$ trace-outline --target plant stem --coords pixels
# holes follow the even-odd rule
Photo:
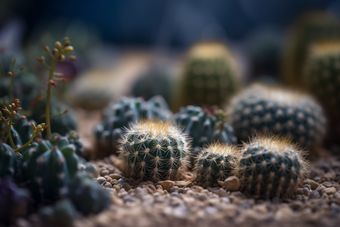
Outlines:
[[[48,125],[47,130],[47,137],[50,138],[51,134],[50,114],[50,105],[51,87],[50,80],[52,80],[53,79],[54,71],[58,62],[58,60],[56,57],[53,61],[52,65],[49,70],[49,78],[47,88],[46,106],[46,111],[45,109],[46,117],[46,124]]]
[[[29,145],[30,145],[30,144],[36,135],[35,134],[34,132],[29,141],[19,148],[15,149],[14,152],[15,152],[20,155],[22,155],[18,152],[21,150]]]
[[[13,140],[11,133],[11,130],[13,118],[12,116],[10,119],[10,125],[9,123],[10,126],[8,131],[8,135],[11,145],[13,149],[13,150],[17,148],[16,147]]]

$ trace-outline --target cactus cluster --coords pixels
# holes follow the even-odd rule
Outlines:
[[[54,134],[50,140],[43,140],[41,138],[38,142],[34,143],[22,150],[21,170],[23,179],[27,184],[33,196],[36,200],[49,201],[56,201],[60,196],[63,189],[64,191],[68,184],[75,176],[78,171],[78,158],[75,153],[74,147],[70,145],[65,137],[60,137]]]
[[[99,124],[94,127],[94,132],[97,144],[97,156],[102,157],[116,152],[118,143],[117,142],[124,132],[122,127],[127,127],[138,120],[145,119],[150,119],[156,118],[161,120],[165,120],[169,118],[171,114],[165,101],[161,96],[155,96],[147,101],[140,98],[128,98],[124,97],[118,102],[110,104],[108,108],[104,112],[104,118],[103,122]]]
[[[197,154],[201,150],[203,146],[207,145],[215,141],[218,141],[222,143],[228,143],[235,144],[237,141],[236,137],[233,134],[234,130],[230,125],[226,124],[219,111],[214,111],[211,114],[208,110],[204,111],[202,108],[195,106],[187,106],[181,108],[179,112],[173,117],[176,124],[184,128],[183,132],[188,134],[192,141],[192,153]]]
[[[248,143],[244,144],[242,152],[242,156],[239,161],[235,170],[235,175],[240,179],[241,187],[241,191],[253,196],[267,198],[278,197],[289,198],[293,196],[297,188],[304,180],[308,164],[304,159],[304,153],[287,138],[274,136],[257,136]]]
[[[155,120],[153,121],[141,121],[131,126],[125,133],[120,141],[120,156],[124,162],[125,166],[124,172],[126,177],[132,177],[136,179],[156,181],[161,180],[176,180],[180,178],[182,173],[187,169],[188,163],[187,157],[189,149],[188,141],[186,135],[182,133],[180,129],[169,122],[165,121],[165,122]]]
[[[225,144],[213,143],[206,147],[202,150],[197,158],[197,161],[195,165],[195,169],[197,177],[196,180],[199,185],[206,186],[211,186],[219,181],[223,181],[230,176],[232,176],[235,168],[240,156],[240,152],[236,147]]]
[[[308,54],[308,49],[313,43],[323,41],[330,41],[339,40],[340,36],[340,23],[337,18],[330,14],[322,12],[310,12],[312,13],[307,13],[301,16],[293,25],[291,29],[290,35],[285,46],[283,56],[282,72],[284,81],[291,86],[301,87],[303,84],[303,71],[306,61]]]
[[[197,44],[190,50],[185,62],[182,79],[177,96],[175,101],[178,108],[182,106],[191,105],[195,105],[199,106],[206,105],[223,105],[237,90],[240,84],[240,77],[234,58],[228,49],[223,43],[215,42],[203,42]]]
[[[231,102],[229,120],[235,131],[235,135],[242,140],[247,140],[249,136],[256,132],[263,133],[272,133],[292,137],[294,142],[298,142],[302,145],[308,148],[315,148],[321,144],[325,134],[325,118],[322,107],[310,96],[284,89],[268,87],[256,84],[246,90],[235,97]]]

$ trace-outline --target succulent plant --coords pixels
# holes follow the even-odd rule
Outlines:
[[[0,177],[0,205],[1,203],[0,210],[0,222],[6,226],[11,224],[17,218],[26,214],[27,205],[28,199],[28,192],[25,190],[17,187],[10,177]]]
[[[249,136],[256,132],[263,133],[272,133],[292,137],[294,142],[298,142],[307,148],[317,149],[324,137],[325,133],[325,118],[323,110],[319,104],[312,97],[285,89],[271,87],[255,84],[238,95],[231,101],[229,120],[235,131],[235,135],[242,140],[247,140]]]
[[[154,96],[159,95],[163,97],[169,103],[170,103],[173,80],[170,74],[167,70],[162,67],[154,65],[140,76],[134,82],[131,88],[131,95],[135,97],[141,97],[146,100],[150,99]]]
[[[105,110],[104,115],[104,119],[102,123],[95,126],[94,128],[94,132],[97,143],[98,150],[97,155],[99,157],[105,156],[116,152],[117,148],[117,142],[124,133],[123,128],[129,126],[129,124],[132,124],[141,119],[149,119],[157,118],[163,120],[168,119],[171,114],[165,101],[161,96],[156,96],[146,101],[140,98],[128,98],[124,97],[118,102],[113,103]]]
[[[126,177],[131,177],[136,179],[156,181],[163,180],[176,180],[180,178],[182,173],[187,169],[188,162],[187,155],[189,147],[186,135],[181,132],[181,130],[169,122],[165,121],[140,121],[130,127],[123,136],[120,142],[120,156],[124,163],[124,173]]]
[[[220,106],[226,102],[238,89],[240,85],[240,76],[234,59],[230,52],[223,43],[215,42],[203,42],[197,44],[189,51],[183,71],[184,71],[175,102],[177,109],[183,106],[190,105],[195,105],[199,106],[208,105],[218,105]]]
[[[104,209],[108,208],[111,203],[111,197],[109,191],[101,187],[97,182],[85,175],[79,174],[75,178],[69,185],[68,190],[68,196],[79,212],[85,215],[97,214],[104,210]]]
[[[248,143],[244,144],[242,152],[242,156],[235,170],[235,174],[240,180],[242,191],[249,195],[257,197],[269,198],[276,197],[291,198],[294,194],[297,188],[304,180],[308,165],[304,158],[304,152],[291,142],[291,140],[283,137],[273,136],[256,136]]]
[[[65,199],[58,201],[55,205],[51,206],[46,206],[41,209],[40,208],[39,215],[43,223],[51,225],[64,226],[73,226],[74,221],[77,216],[77,211],[71,201],[67,199]]]
[[[78,171],[78,158],[75,153],[74,146],[69,145],[67,138],[53,134],[50,140],[44,140],[40,139],[37,143],[33,143],[23,150],[22,149],[21,173],[29,188],[33,197],[37,200],[50,201],[54,201],[59,198],[62,190],[65,190],[68,184],[75,176]]]
[[[12,148],[8,144],[4,143],[0,140],[0,177],[9,176],[14,176],[17,168],[17,155]]]
[[[192,140],[192,153],[196,154],[206,145],[210,144],[211,142],[218,141],[221,143],[227,143],[236,144],[237,140],[233,133],[233,128],[229,125],[225,123],[225,119],[221,119],[221,115],[226,114],[219,111],[213,111],[213,113],[209,113],[209,112],[206,108],[205,112],[202,108],[195,106],[185,106],[187,107],[182,107],[178,113],[174,115],[174,121],[179,125],[184,128],[184,133],[187,133]]]
[[[288,37],[286,45],[283,49],[283,57],[282,72],[284,81],[291,86],[301,87],[303,84],[303,70],[305,66],[309,48],[313,43],[323,41],[339,40],[340,36],[340,23],[336,17],[327,13],[321,12],[311,12],[303,15],[294,23],[291,29],[289,39]]]
[[[316,96],[325,109],[331,125],[329,134],[326,139],[331,139],[338,140],[337,136],[340,131],[340,93],[338,87],[340,81],[339,77],[340,71],[340,42],[327,42],[325,43],[321,42],[313,45],[311,49],[310,56],[307,58],[303,81],[304,85],[310,93]]]
[[[216,143],[212,143],[204,148],[199,154],[194,168],[197,176],[196,180],[199,185],[206,186],[211,186],[219,181],[223,181],[234,173],[234,169],[236,166],[240,157],[240,152],[236,147],[225,144]]]

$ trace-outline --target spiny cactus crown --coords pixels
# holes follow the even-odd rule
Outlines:
[[[321,107],[312,97],[287,90],[278,88],[272,88],[257,84],[252,86],[234,98],[230,106],[230,111],[229,120],[235,131],[235,135],[242,140],[247,140],[250,135],[255,132],[264,133],[273,133],[292,137],[294,142],[298,142],[310,148],[321,143],[325,134],[325,117]]]
[[[213,143],[203,149],[197,159],[196,167],[195,168],[197,176],[196,180],[199,185],[208,186],[223,180],[232,175],[235,167],[241,154],[237,148],[233,146],[227,144]]]
[[[292,144],[290,139],[276,136],[255,136],[249,143],[245,144],[242,152],[242,156],[235,170],[235,175],[240,179],[241,185],[241,190],[253,196],[269,198],[274,197],[290,197],[294,194],[295,190],[302,182],[304,180],[308,164],[304,158],[304,152],[297,147],[296,145]]]
[[[126,130],[125,134],[120,141],[120,157],[125,161],[125,176],[141,179],[146,179],[155,181],[159,180],[174,179],[178,179],[182,171],[186,170],[187,166],[187,162],[186,158],[189,147],[186,135],[182,134],[181,130],[169,122],[155,121],[142,121],[138,122]]]

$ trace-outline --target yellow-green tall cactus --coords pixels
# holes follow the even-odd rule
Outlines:
[[[235,93],[239,87],[240,83],[240,74],[234,58],[230,51],[223,43],[217,42],[202,42],[193,46],[187,55],[184,65],[182,78],[181,79],[174,105],[178,110],[181,106],[192,105],[200,106],[205,105],[221,105],[225,103],[231,95]]]

